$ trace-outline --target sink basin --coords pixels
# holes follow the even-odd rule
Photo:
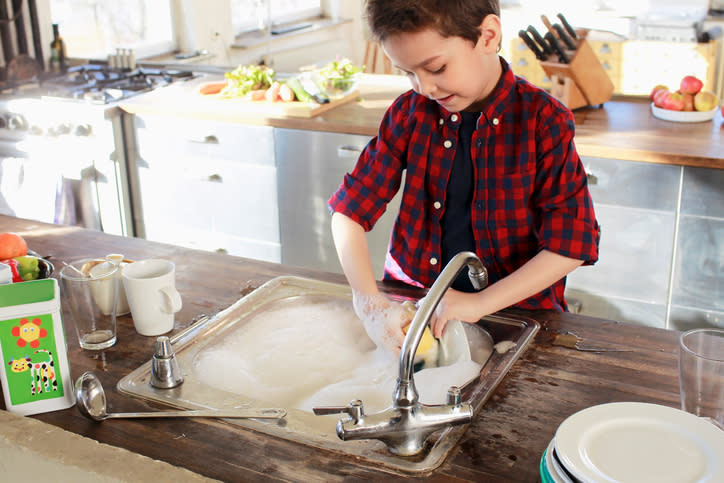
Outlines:
[[[285,407],[288,416],[281,420],[226,419],[230,423],[300,443],[355,456],[358,461],[403,474],[430,472],[440,465],[465,431],[466,426],[449,426],[431,437],[423,453],[414,457],[395,456],[388,452],[384,444],[378,440],[341,441],[334,430],[341,415],[314,416],[311,406],[345,406],[353,399],[362,399],[367,415],[390,406],[399,364],[397,359],[375,349],[353,312],[351,290],[349,286],[290,276],[274,278],[207,321],[184,333],[174,344],[177,359],[184,373],[185,383],[173,389],[158,389],[150,385],[151,367],[150,360],[118,382],[120,392],[180,408],[191,409],[211,409]],[[494,350],[486,360],[460,361],[453,366],[424,370],[414,376],[424,404],[444,404],[447,386],[462,385],[462,400],[470,402],[476,414],[530,342],[540,326],[531,319],[496,315],[486,317],[475,325],[463,324],[471,341],[478,340],[471,331],[487,332],[500,350]],[[470,347],[470,353],[480,353],[479,347]],[[407,300],[391,294],[392,299]]]

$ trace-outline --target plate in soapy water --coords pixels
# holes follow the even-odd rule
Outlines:
[[[440,340],[440,352],[438,360],[438,366],[447,366],[459,362],[468,361],[472,360],[479,364],[484,364],[488,359],[493,349],[493,342],[492,338],[488,332],[473,324],[464,323],[458,320],[452,320],[448,322]]]

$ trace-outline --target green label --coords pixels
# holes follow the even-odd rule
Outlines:
[[[12,404],[17,405],[47,399],[63,397],[64,391],[57,352],[57,347],[52,314],[43,314],[0,321],[0,341],[7,380],[7,386]]]
[[[8,307],[52,300],[55,296],[55,281],[52,279],[44,279],[11,284],[0,285],[0,307]]]

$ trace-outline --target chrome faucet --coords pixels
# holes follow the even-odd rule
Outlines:
[[[423,450],[425,442],[431,434],[449,425],[465,424],[472,420],[473,410],[469,402],[462,402],[460,388],[452,385],[448,391],[446,405],[424,405],[419,402],[419,395],[414,383],[414,357],[420,343],[424,330],[442,297],[464,267],[468,266],[469,271],[468,275],[474,287],[481,291],[488,283],[487,271],[477,256],[471,252],[461,252],[449,262],[422,301],[406,335],[401,350],[399,362],[399,375],[391,407],[381,412],[369,415],[365,414],[362,400],[354,400],[347,406],[313,408],[316,415],[347,413],[350,417],[339,420],[336,427],[337,434],[341,440],[376,439],[384,442],[391,453],[403,456],[411,456],[419,453]]]

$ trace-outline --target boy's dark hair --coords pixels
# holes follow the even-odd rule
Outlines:
[[[366,0],[366,16],[372,35],[376,40],[383,41],[389,36],[401,33],[417,32],[430,27],[444,37],[459,36],[476,44],[481,34],[479,27],[483,19],[490,14],[500,16],[499,0]]]

